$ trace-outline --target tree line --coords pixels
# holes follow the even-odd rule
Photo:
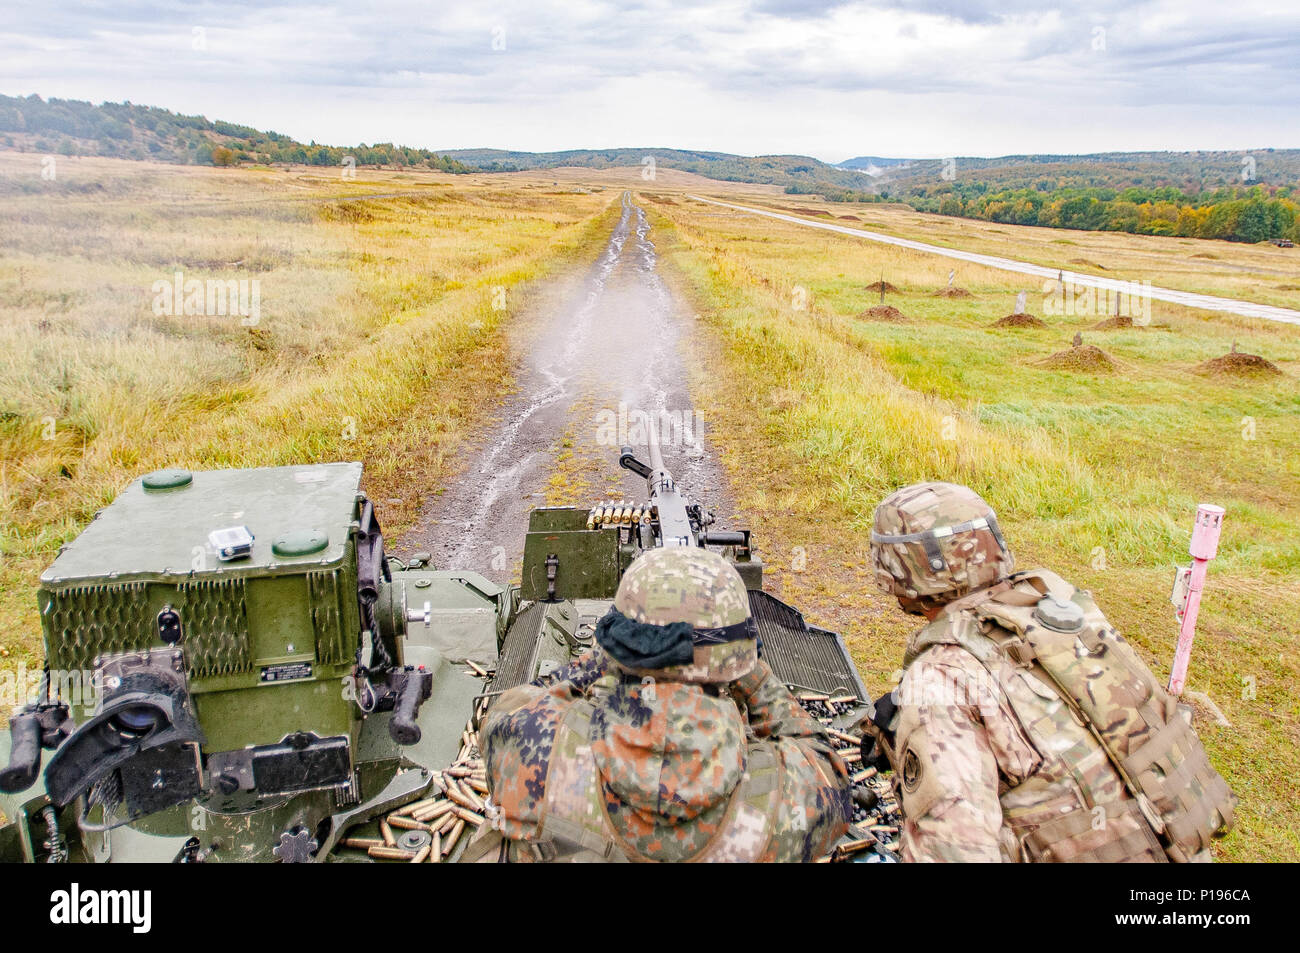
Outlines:
[[[357,166],[418,167],[458,174],[472,172],[472,168],[452,158],[426,150],[386,143],[341,147],[299,142],[287,135],[126,102],[94,104],[87,101],[0,96],[0,147],[31,146],[42,152],[75,155],[82,154],[189,164],[231,166],[243,163],[291,163],[322,166],[342,166],[350,155]]]
[[[1030,188],[989,191],[983,183],[974,182],[926,188],[923,192],[906,192],[894,197],[918,210],[1001,223],[1251,242],[1279,239],[1300,240],[1300,196],[1294,186],[1260,184],[1222,188],[1190,194],[1174,187],[1071,188],[1046,191]]]

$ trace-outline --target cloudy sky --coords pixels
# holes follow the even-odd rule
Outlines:
[[[753,154],[797,152],[836,162],[855,155],[925,157],[1043,152],[1300,147],[1300,4],[1253,0],[1094,0],[1071,11],[1037,0],[822,2],[818,0],[721,0],[681,3],[592,0],[342,3],[323,2],[127,0],[94,3],[8,1],[0,21],[0,93],[129,101],[225,119],[331,144],[384,141],[434,148],[491,147],[544,151],[575,148],[664,146]]]

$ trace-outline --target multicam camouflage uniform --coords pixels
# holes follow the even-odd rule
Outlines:
[[[491,791],[493,830],[483,829],[465,859],[528,861],[807,861],[827,853],[848,826],[847,773],[822,726],[809,717],[756,653],[744,584],[722,557],[696,548],[653,550],[636,561],[623,578],[613,607],[627,619],[659,628],[687,622],[689,662],[647,668],[618,661],[604,648],[595,649],[548,679],[510,690],[494,704],[481,731]],[[743,630],[748,637],[722,639]]]
[[[1089,595],[1047,571],[1013,573],[1014,561],[986,504],[966,487],[931,483],[902,489],[878,506],[872,539],[877,581],[907,609],[932,620],[909,641],[898,699],[898,722],[890,753],[907,818],[902,840],[904,859],[938,861],[1122,861],[1209,860],[1208,841],[1230,827],[1234,798],[1208,761],[1188,722],[1128,644],[1110,626]]]

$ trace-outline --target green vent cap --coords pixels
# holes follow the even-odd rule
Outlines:
[[[193,480],[192,472],[185,469],[161,469],[145,475],[142,479],[143,487],[147,490],[165,490],[181,488],[190,485]]]
[[[329,543],[328,533],[322,529],[290,531],[282,534],[273,541],[272,550],[275,555],[283,557],[298,557],[311,555],[323,551]]]

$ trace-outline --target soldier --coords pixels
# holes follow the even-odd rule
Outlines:
[[[651,550],[636,560],[623,576],[612,607],[595,628],[598,646],[551,678],[507,691],[493,705],[481,730],[488,773],[491,819],[467,850],[466,860],[555,861],[810,861],[829,852],[846,829],[849,816],[847,771],[822,726],[808,715],[758,656],[746,589],[736,569],[717,554],[698,548],[675,547]]]
[[[876,508],[871,542],[876,582],[906,610],[929,621],[908,642],[892,731],[868,727],[893,765],[906,820],[902,838],[902,858],[915,861],[1209,861],[1209,843],[1231,826],[1235,799],[1211,765],[1187,718],[1124,639],[1109,624],[1090,596],[1047,570],[1017,571],[991,508],[970,488],[946,483],[922,483],[895,492]]]

